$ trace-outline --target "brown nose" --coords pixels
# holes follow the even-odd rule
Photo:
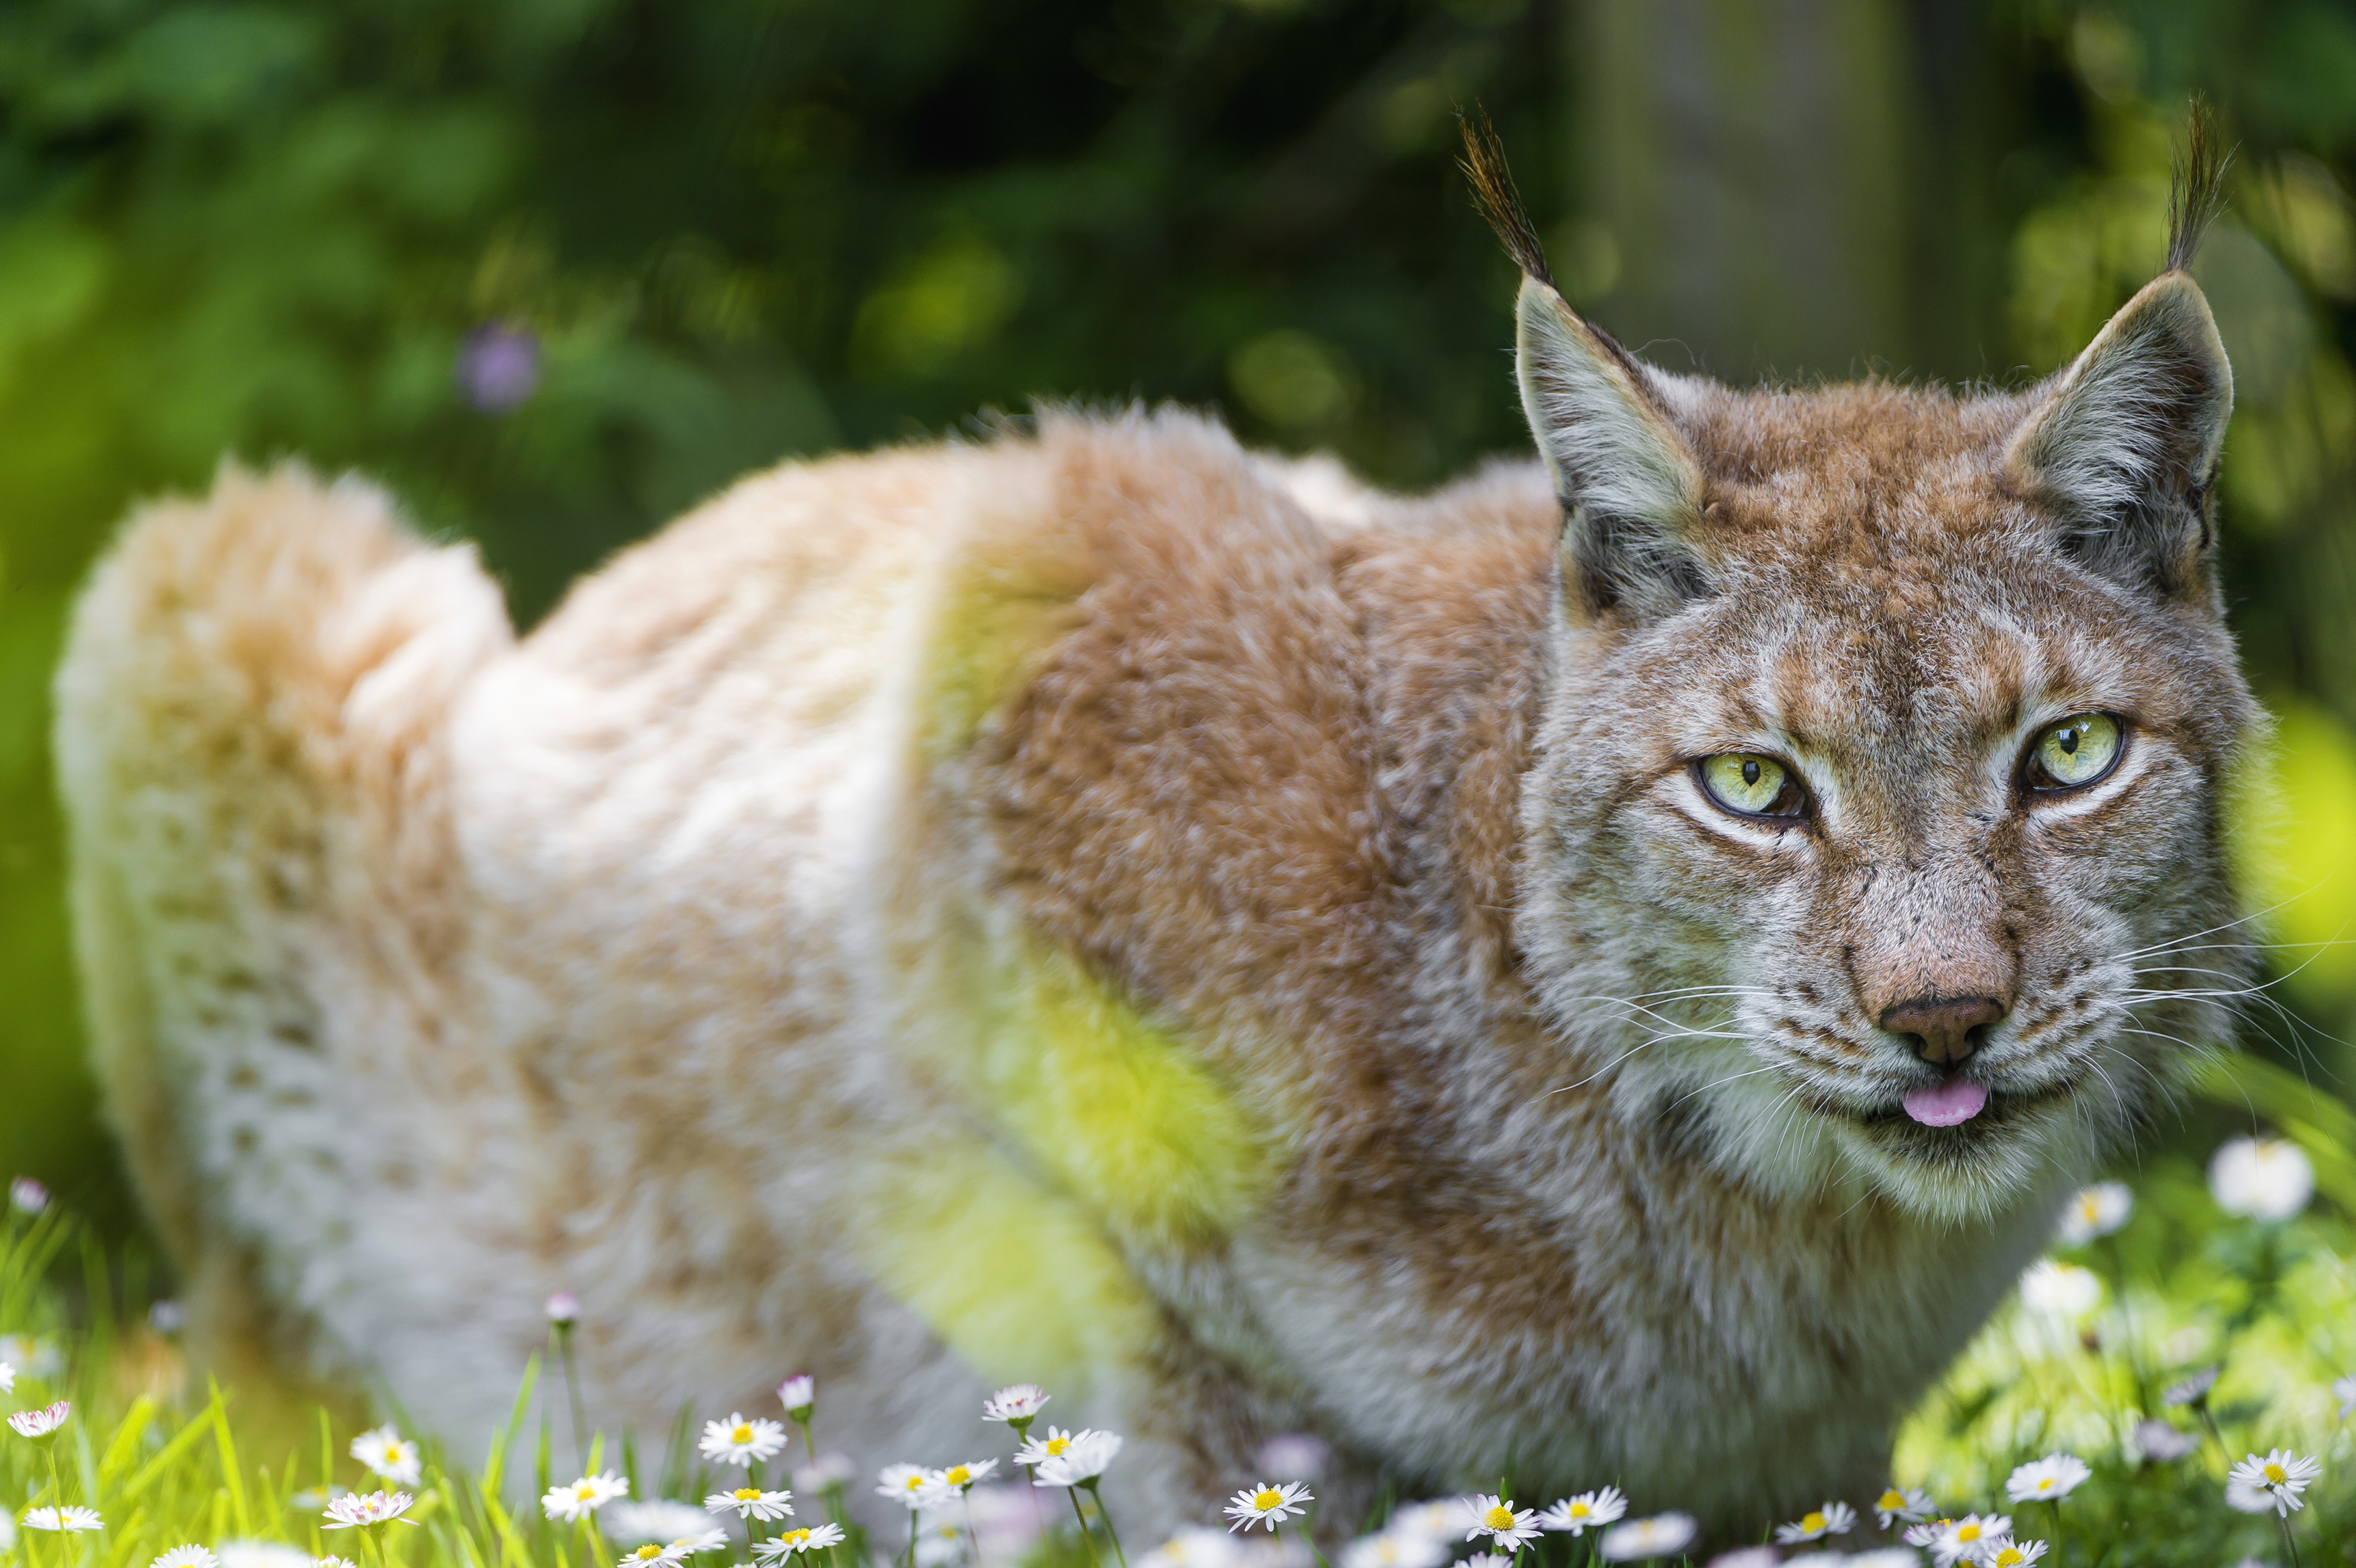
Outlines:
[[[1890,1007],[1878,1020],[1884,1030],[1913,1037],[1918,1055],[1931,1064],[1954,1066],[1971,1056],[1980,1041],[1975,1038],[1981,1029],[2004,1019],[2008,1008],[1994,997],[1981,997],[1947,999],[1927,995]]]

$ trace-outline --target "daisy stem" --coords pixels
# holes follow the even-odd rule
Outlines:
[[[2303,1568],[2293,1533],[2288,1523],[2287,1513],[2278,1513],[2278,1522],[2292,1568]]]
[[[1087,1552],[1093,1568],[1101,1568],[1100,1559],[1095,1547],[1087,1520],[1079,1500],[1077,1487],[1066,1488],[1080,1528],[1084,1545]]]
[[[960,1496],[967,1520],[969,1550],[975,1568],[980,1568],[980,1557],[979,1548],[979,1538],[970,1504],[970,1487],[961,1490]]]
[[[2229,1465],[2232,1460],[2231,1451],[2223,1442],[2222,1435],[2209,1408],[2208,1401],[2205,1395],[2194,1403],[2194,1407],[2206,1430]]]
[[[586,1464],[584,1458],[584,1434],[586,1425],[572,1347],[573,1324],[569,1323],[552,1324],[552,1332],[564,1373],[568,1395],[569,1413],[575,1452],[577,1468],[585,1471]]]
[[[1108,1536],[1114,1547],[1120,1568],[1129,1568],[1123,1550],[1108,1511],[1101,1498],[1098,1481],[1092,1480],[1087,1485],[1092,1498],[1096,1503],[1099,1517],[1105,1525]]]
[[[912,1507],[909,1510],[909,1537],[906,1553],[909,1568],[915,1568],[915,1554],[917,1536],[918,1510]]]
[[[795,1417],[805,1440],[806,1457],[814,1464],[817,1458],[810,1418],[807,1416]]]

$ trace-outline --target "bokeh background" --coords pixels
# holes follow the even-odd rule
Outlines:
[[[2276,801],[2242,836],[2283,948],[2276,998],[2246,1044],[2332,1091],[2356,1016],[2356,9],[2314,0],[13,0],[0,11],[0,1172],[35,1171],[102,1226],[134,1224],[85,1069],[66,925],[46,693],[70,593],[129,504],[205,482],[224,454],[362,469],[391,484],[427,530],[477,539],[527,624],[581,571],[744,471],[785,458],[948,432],[1044,397],[1215,405],[1252,443],[1333,450],[1372,480],[1413,488],[1526,443],[1507,372],[1513,280],[1453,173],[1452,103],[1481,99],[1494,115],[1573,301],[1662,364],[1745,381],[1869,374],[2012,383],[2058,368],[2160,262],[2168,163],[2190,91],[2206,92],[2239,146],[2231,208],[2199,266],[2235,364],[2240,401],[2224,465],[2226,575],[2252,675],[2282,722]]]

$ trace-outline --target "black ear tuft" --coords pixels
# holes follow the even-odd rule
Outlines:
[[[2226,205],[2224,180],[2233,162],[2233,150],[2220,148],[2212,112],[2197,93],[2190,101],[2185,156],[2172,167],[2169,211],[2169,240],[2166,271],[2188,271],[2206,233]]]
[[[1456,112],[1465,154],[1460,166],[1472,186],[1479,207],[1503,245],[1526,275],[1551,287],[1553,283],[1537,231],[1520,198],[1502,147],[1484,108],[1476,101],[1469,118],[1461,108]]]

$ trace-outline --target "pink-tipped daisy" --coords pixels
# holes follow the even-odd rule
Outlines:
[[[982,1412],[985,1420],[1010,1424],[1020,1423],[1026,1424],[1037,1416],[1052,1397],[1035,1383],[1021,1382],[999,1389],[985,1400]]]
[[[8,1425],[21,1435],[29,1438],[41,1438],[54,1433],[64,1424],[70,1413],[70,1401],[58,1401],[45,1407],[16,1413],[7,1417]]]
[[[402,1518],[416,1499],[407,1492],[380,1490],[368,1494],[350,1493],[328,1501],[323,1515],[329,1521],[323,1529],[333,1530],[370,1526],[390,1520],[415,1526],[418,1521]]]

